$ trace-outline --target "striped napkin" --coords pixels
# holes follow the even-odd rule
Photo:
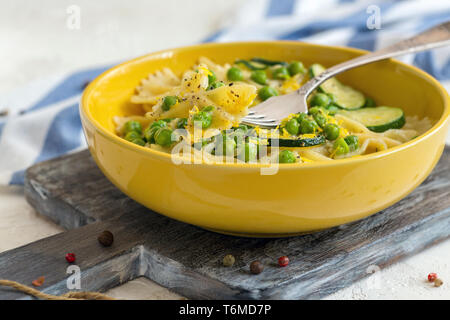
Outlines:
[[[337,0],[250,0],[237,10],[236,14],[224,23],[220,30],[206,39],[205,42],[217,42],[278,39],[287,40],[299,40],[313,43],[354,47],[369,50],[375,50],[408,37],[450,19],[450,0],[367,1]],[[49,76],[41,79],[0,98],[0,185],[23,185],[25,169],[34,163],[86,148],[78,112],[78,104],[80,96],[87,83],[109,67],[106,66],[74,73]],[[402,57],[402,61],[418,66],[439,80],[450,90],[450,47]],[[8,115],[1,115],[3,107],[8,109]]]

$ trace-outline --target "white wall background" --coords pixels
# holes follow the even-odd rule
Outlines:
[[[0,5],[0,93],[5,93],[20,85],[44,75],[86,67],[110,64],[160,49],[186,45],[199,42],[217,29],[224,18],[234,12],[244,0],[131,0],[127,1],[119,0],[98,1],[86,0],[1,0]],[[81,8],[81,29],[71,31],[67,26],[67,8],[75,4]]]

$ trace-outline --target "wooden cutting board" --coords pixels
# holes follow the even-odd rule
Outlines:
[[[377,270],[449,237],[450,233],[450,149],[447,147],[441,160],[429,178],[410,195],[392,207],[363,220],[310,235],[280,239],[251,239],[220,235],[169,219],[141,206],[123,194],[105,178],[86,151],[69,155],[33,166],[27,170],[25,191],[28,201],[39,212],[69,230],[68,231],[4,253],[0,255],[0,278],[14,280],[26,284],[43,275],[47,278],[42,288],[46,293],[60,294],[68,291],[66,284],[68,263],[64,259],[66,252],[75,252],[81,272],[82,291],[103,291],[140,276],[144,276],[188,298],[195,299],[312,299],[321,298],[347,286]],[[97,243],[97,235],[104,230],[110,230],[116,236],[113,246],[106,248]],[[249,273],[249,263],[260,259],[265,265],[265,271],[257,276]],[[24,294],[0,287],[0,299],[24,298]],[[226,253],[236,256],[236,264],[230,268],[223,267],[221,262]],[[288,255],[291,262],[287,268],[279,268],[276,263],[278,256]]]

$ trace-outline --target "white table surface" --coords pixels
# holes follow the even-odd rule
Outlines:
[[[221,21],[245,0],[159,0],[136,0],[130,1],[112,0],[104,1],[76,0],[37,0],[0,1],[0,61],[3,61],[0,74],[0,94],[10,92],[14,89],[44,75],[63,72],[120,61],[160,49],[185,45],[198,42],[219,28]],[[327,299],[450,299],[450,241],[446,241],[378,272],[370,277],[332,295]],[[34,211],[25,201],[21,187],[0,187],[0,252],[14,248],[63,231],[60,227]],[[107,293],[117,298],[132,299],[178,299],[183,298],[145,278],[140,278],[111,290]],[[66,28],[67,6],[77,4],[81,9],[81,29],[77,31]],[[424,280],[429,272],[437,272],[444,281],[444,285],[436,289]]]

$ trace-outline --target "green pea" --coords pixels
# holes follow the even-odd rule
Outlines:
[[[127,122],[126,122],[124,126],[124,134],[126,134],[130,132],[134,131],[140,134],[141,132],[142,134],[142,126],[140,122],[132,120],[131,120]]]
[[[298,135],[298,134],[300,130],[300,125],[296,118],[292,118],[294,119],[291,119],[287,122],[285,127],[288,132],[292,135]]]
[[[335,141],[334,146],[335,154],[338,155],[342,155],[348,153],[350,150],[348,145],[344,139],[342,138],[340,138]]]
[[[140,139],[141,137],[141,136],[138,132],[134,131],[131,131],[127,133],[124,137],[124,139],[131,142],[136,139]]]
[[[332,104],[330,105],[326,107],[325,107],[328,113],[328,114],[333,115],[335,115],[338,111],[342,110],[340,108],[335,105]]]
[[[216,74],[211,70],[210,71],[209,69],[210,73],[208,76],[208,80],[209,80],[208,84],[211,85],[217,80]]]
[[[189,121],[185,118],[180,118],[177,122],[176,127],[179,129],[183,129],[187,126],[188,122]]]
[[[150,127],[150,128],[157,127],[165,127],[167,126],[167,122],[166,122],[163,120],[160,120],[153,122]]]
[[[163,101],[162,108],[165,112],[166,111],[170,110],[171,107],[177,103],[178,99],[178,97],[174,96],[166,96]]]
[[[366,101],[365,102],[364,107],[376,107],[376,102],[374,101],[375,100],[369,97],[366,97]]]
[[[324,129],[325,135],[328,140],[335,140],[339,137],[340,131],[340,127],[335,124],[330,124],[332,123],[328,124],[324,127]]]
[[[329,105],[331,101],[330,97],[326,94],[322,93],[316,93],[311,100],[311,106],[314,106],[325,107]]]
[[[256,70],[251,73],[251,79],[255,82],[259,84],[264,85],[267,83],[267,75],[265,71],[261,70]]]
[[[292,151],[288,150],[282,150],[279,155],[279,163],[294,163],[296,162],[296,158],[294,153]]]
[[[300,124],[302,120],[308,117],[306,113],[299,113],[296,118],[297,118],[297,120]]]
[[[233,81],[242,81],[244,77],[242,72],[239,68],[235,67],[233,67],[228,70],[227,75],[228,80]]]
[[[194,123],[197,122],[201,122],[201,125],[203,129],[205,129],[211,126],[212,122],[212,115],[210,112],[200,111],[193,116]]]
[[[155,133],[154,137],[156,144],[166,147],[166,146],[170,146],[170,145],[172,142],[172,130],[167,128],[161,128]]]
[[[307,119],[309,118],[304,118],[300,123],[300,133],[303,134],[314,133],[315,128],[317,127],[317,123],[313,120]]]
[[[139,138],[137,139],[135,139],[131,141],[133,143],[141,146],[145,146],[145,141],[143,139]]]
[[[258,92],[258,96],[264,101],[274,96],[278,96],[278,92],[273,88],[268,86],[263,86],[265,87],[260,88]]]
[[[275,79],[284,80],[290,78],[290,75],[288,69],[285,67],[281,67],[276,69],[272,71],[272,77]]]
[[[327,118],[321,110],[318,111],[320,112],[315,113],[313,116],[314,119],[318,125],[322,128],[324,128],[327,123]]]
[[[247,143],[238,145],[238,157],[240,160],[244,160],[245,158],[245,162],[252,162],[256,161],[258,152],[258,149],[256,144],[249,142]]]
[[[315,114],[320,112],[321,108],[320,110],[320,107],[313,107],[308,110],[308,114],[312,115],[316,115]]]
[[[154,139],[155,133],[162,127],[156,126],[152,127],[150,127],[145,130],[144,133],[144,137],[146,141],[150,143],[154,143],[155,141]]]
[[[294,61],[288,66],[288,70],[291,76],[293,76],[300,73],[304,74],[307,71],[302,63],[302,62],[297,61]]]
[[[358,149],[359,148],[359,144],[358,142],[359,140],[357,136],[353,135],[350,135],[344,138],[344,139],[347,144],[349,147],[350,151],[354,151]]]
[[[213,90],[223,86],[225,86],[225,84],[224,83],[220,81],[217,81],[213,83],[209,86],[208,90]]]

